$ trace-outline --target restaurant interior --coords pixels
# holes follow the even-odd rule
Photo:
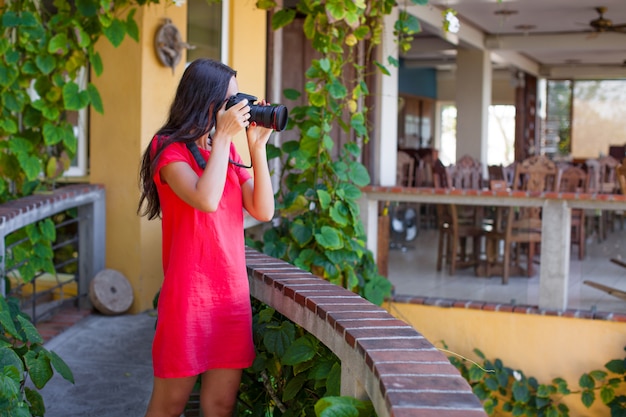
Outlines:
[[[626,8],[618,1],[605,1],[601,7],[591,0],[561,0],[548,3],[534,0],[491,2],[469,0],[462,2],[430,1],[427,8],[407,8],[421,21],[422,31],[414,40],[415,47],[400,58],[396,184],[405,187],[477,190],[510,190],[531,193],[574,193],[578,195],[626,195],[626,49]],[[491,206],[394,202],[389,205],[388,252],[386,271],[396,294],[529,305],[538,305],[542,222],[542,207]],[[568,308],[626,313],[626,211],[588,208],[571,210],[570,253]],[[464,105],[459,105],[461,65],[456,64],[461,50],[482,46],[489,57],[490,84],[487,123],[479,129],[484,138],[468,146],[462,116]],[[456,32],[441,31],[441,16]]]

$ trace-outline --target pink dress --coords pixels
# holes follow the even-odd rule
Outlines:
[[[229,164],[224,192],[218,208],[214,213],[206,213],[195,209],[181,200],[167,185],[161,182],[159,172],[162,167],[170,163],[180,161],[186,162],[200,175],[202,171],[184,144],[175,143],[168,146],[161,155],[154,178],[158,191],[162,213],[162,257],[164,272],[164,279],[159,298],[157,326],[152,349],[154,376],[162,378],[184,377],[197,375],[214,368],[245,368],[251,366],[255,355],[252,337],[251,310],[248,278],[246,269],[243,227],[243,206],[241,185],[252,177],[245,169]],[[234,147],[231,143],[230,156],[233,161],[242,162]],[[200,150],[206,160],[210,151]]]

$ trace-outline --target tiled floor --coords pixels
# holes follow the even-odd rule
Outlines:
[[[508,285],[503,285],[500,277],[475,277],[473,268],[458,270],[454,276],[450,276],[446,268],[437,273],[436,267],[438,232],[434,229],[420,230],[415,240],[404,243],[406,249],[391,248],[389,252],[388,267],[388,276],[394,287],[396,295],[425,296],[439,298],[478,301],[487,301],[511,304],[537,305],[539,298],[539,264],[533,277],[511,276]],[[575,246],[571,255],[568,309],[590,310],[626,313],[626,301],[584,284],[583,280],[592,280],[621,290],[626,291],[626,269],[610,261],[612,257],[626,260],[626,232],[618,224],[613,232],[609,232],[606,240],[599,244],[595,235],[588,237],[585,260],[579,261]]]

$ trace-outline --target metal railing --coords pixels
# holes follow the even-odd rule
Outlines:
[[[30,313],[33,323],[43,319],[70,302],[83,307],[90,305],[87,296],[90,282],[94,275],[104,268],[105,240],[105,191],[102,185],[76,184],[62,187],[46,194],[38,194],[26,197],[0,205],[0,279],[2,283],[0,293],[3,297],[17,297],[20,301],[22,311]],[[57,220],[55,226],[57,238],[52,244],[51,248],[54,255],[54,273],[38,270],[33,271],[34,278],[28,282],[23,281],[18,269],[28,261],[12,262],[14,251],[29,238],[25,237],[7,244],[7,237],[11,236],[28,226],[53,217]],[[71,216],[61,216],[69,211],[73,211]],[[58,256],[62,251],[66,254]]]

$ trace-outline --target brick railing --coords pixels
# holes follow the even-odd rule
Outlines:
[[[360,398],[370,398],[379,417],[485,417],[486,413],[467,382],[445,356],[411,326],[389,314],[386,310],[369,302],[358,295],[304,271],[286,262],[278,260],[247,248],[247,264],[252,296],[269,305],[316,337],[340,358],[342,367],[341,394]]]

